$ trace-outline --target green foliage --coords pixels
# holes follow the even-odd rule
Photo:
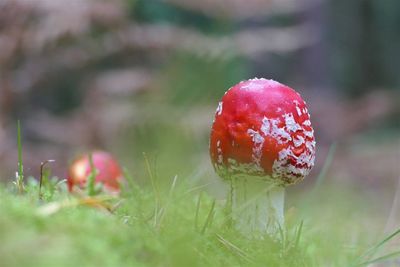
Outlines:
[[[178,53],[174,60],[170,61],[164,68],[162,82],[163,87],[166,88],[166,100],[175,105],[197,105],[201,103],[208,103],[212,100],[221,98],[225,91],[239,81],[247,78],[247,70],[243,60],[239,58],[212,58],[207,55],[201,57],[183,53]],[[229,51],[223,51],[221,56],[225,53],[229,53]]]
[[[88,196],[93,196],[100,192],[100,189],[102,188],[96,188],[95,179],[98,174],[98,171],[94,165],[93,160],[92,153],[89,153],[89,159],[90,169],[91,171],[87,178],[87,190]]]
[[[129,1],[130,5],[131,14],[134,19],[140,22],[153,23],[166,23],[184,26],[185,27],[192,27],[205,32],[212,33],[226,32],[233,27],[231,27],[227,24],[215,18],[209,17],[200,12],[193,11],[169,4],[164,1],[156,0],[133,0]]]
[[[17,122],[17,139],[18,159],[18,171],[16,175],[16,179],[15,184],[19,193],[23,193],[24,189],[24,176],[23,169],[22,150],[22,146],[21,127],[19,119]]]
[[[39,202],[37,193],[38,185],[32,179],[27,185],[26,195],[16,195],[1,186],[0,191],[0,234],[2,241],[0,248],[0,255],[3,267],[28,266],[190,266],[364,266],[369,263],[386,261],[398,256],[398,252],[386,252],[385,245],[396,236],[399,231],[393,233],[374,245],[370,235],[374,228],[359,224],[367,218],[362,208],[362,196],[354,197],[353,191],[336,188],[322,188],[306,206],[301,205],[301,199],[294,197],[289,202],[300,202],[294,217],[290,203],[286,216],[287,222],[278,241],[266,236],[254,239],[243,236],[226,222],[227,215],[222,202],[193,187],[188,178],[181,180],[176,176],[168,186],[160,186],[154,178],[150,163],[147,163],[152,185],[139,187],[130,175],[126,172],[127,181],[120,198],[103,196],[80,198],[69,195],[64,183],[44,183],[44,202]]]

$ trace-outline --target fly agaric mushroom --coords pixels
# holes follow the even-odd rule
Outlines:
[[[314,132],[310,122],[310,118],[305,102],[297,92],[289,87],[272,80],[254,78],[241,82],[229,89],[223,97],[217,108],[211,132],[210,143],[210,155],[214,169],[221,178],[230,182],[229,201],[231,208],[233,222],[239,230],[245,234],[255,233],[275,235],[284,223],[284,186],[295,184],[308,175],[314,164],[315,154],[315,147]]]
[[[122,170],[118,163],[109,153],[102,151],[94,151],[91,155],[94,168],[96,169],[95,184],[102,184],[105,191],[111,193],[118,194],[120,191],[120,184],[123,179]],[[86,188],[89,175],[92,173],[90,158],[90,154],[84,154],[73,161],[69,168],[68,172],[67,183],[69,191],[73,192],[75,186],[82,189]]]

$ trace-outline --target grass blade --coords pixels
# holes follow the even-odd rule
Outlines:
[[[136,198],[137,198],[141,192],[139,187],[137,185],[133,177],[126,168],[123,168],[123,175],[128,186],[130,190],[128,190],[126,191],[130,193]]]
[[[201,185],[191,188],[184,193],[184,195],[189,195],[197,191],[199,191],[211,185],[217,183],[215,182],[211,182]]]
[[[369,255],[371,257],[378,252],[379,249],[389,241],[400,233],[400,228],[399,228],[391,234],[386,237],[377,244],[371,248],[369,249],[361,255],[358,259],[360,259],[368,256]]]
[[[22,149],[22,142],[21,131],[20,120],[18,120],[17,123],[17,137],[18,157],[18,168],[17,183],[17,187],[20,194],[22,194],[24,190],[24,177],[23,168]]]
[[[312,194],[314,194],[320,187],[325,179],[326,175],[327,172],[332,163],[334,156],[336,152],[337,144],[335,141],[330,147],[325,161],[323,167],[316,180],[315,186],[314,187],[312,191]]]
[[[390,211],[386,224],[385,229],[385,233],[394,226],[396,225],[397,217],[400,204],[400,175],[398,178],[396,191],[393,199]]]
[[[173,179],[173,181],[170,188],[169,195],[169,199],[171,199],[173,195],[173,193],[175,189],[177,183],[178,175],[175,175]]]
[[[178,176],[179,175],[175,175],[172,182],[168,195],[168,198],[166,202],[162,208],[160,209],[158,217],[159,217],[158,221],[158,225],[155,227],[158,229],[160,229],[161,225],[166,213],[170,206],[173,200],[172,201],[174,191],[176,187]]]
[[[195,230],[199,229],[198,228],[198,219],[200,207],[201,202],[202,192],[200,192],[198,198],[196,207],[195,222]]]
[[[337,147],[337,143],[335,142],[333,143],[332,143],[330,147],[323,166],[321,170],[316,179],[314,187],[311,190],[310,194],[302,201],[301,206],[308,207],[313,198],[316,194],[322,185],[326,178],[326,176],[327,172],[331,165],[335,155]]]
[[[88,193],[89,196],[93,196],[96,194],[95,185],[95,180],[97,173],[93,160],[93,154],[91,153],[89,153],[89,162],[91,171],[87,179],[87,183]]]
[[[40,201],[42,198],[41,190],[44,177],[44,168],[46,164],[51,163],[56,161],[54,160],[47,160],[43,162],[41,162],[40,168],[40,172],[39,189],[39,194],[38,192],[39,196],[38,195]]]
[[[143,155],[145,162],[147,172],[149,176],[152,187],[156,197],[158,203],[160,200],[160,194],[158,188],[156,184],[155,178],[151,169],[150,162],[146,154],[147,153],[143,153]]]
[[[294,247],[296,249],[298,248],[300,241],[301,235],[303,228],[304,220],[301,220],[301,221],[298,228],[297,228],[295,240]]]
[[[381,262],[389,260],[395,258],[400,257],[400,251],[396,251],[374,259],[372,260],[367,261],[362,263],[360,263],[357,265],[355,266],[366,266],[372,264]]]
[[[240,248],[224,238],[221,235],[217,234],[217,239],[226,247],[233,253],[250,263],[254,263],[253,261],[246,252],[241,249]]]
[[[150,163],[146,153],[143,153],[143,156],[145,161],[146,169],[148,173],[149,177],[152,187],[155,197],[155,201],[154,220],[154,226],[157,226],[157,221],[160,207],[161,203],[161,198],[159,190],[156,183],[155,178],[151,169]]]
[[[207,228],[207,227],[211,225],[214,213],[215,203],[216,205],[216,200],[213,200],[211,207],[211,208],[208,215],[206,220],[201,231],[201,234],[204,234]]]

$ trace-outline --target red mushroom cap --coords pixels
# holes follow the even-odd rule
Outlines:
[[[311,125],[310,118],[305,102],[297,92],[289,87],[272,80],[256,79],[243,81],[232,87],[226,92],[217,108],[210,138],[210,154],[213,165],[218,175],[225,179],[229,179],[235,176],[254,176],[264,179],[273,181],[280,185],[293,184],[305,177],[313,167],[315,158],[315,146],[314,131]]]
[[[106,191],[114,193],[119,193],[120,189],[120,184],[123,179],[123,176],[121,168],[118,163],[109,153],[102,151],[96,151],[92,153],[92,158],[93,164],[97,171],[97,174],[95,178],[95,183],[102,183]],[[69,191],[72,192],[74,187],[77,186],[82,189],[86,187],[88,177],[92,171],[90,164],[89,158],[89,154],[85,154],[73,161],[69,168],[67,180],[67,183]]]

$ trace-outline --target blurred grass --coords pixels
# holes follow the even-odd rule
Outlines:
[[[227,53],[230,51],[221,51],[221,54],[214,58],[210,55],[205,54],[203,58],[186,53],[177,53],[174,57],[174,59],[170,61],[163,67],[161,77],[159,82],[160,88],[164,89],[162,93],[163,98],[162,100],[174,106],[190,106],[210,103],[210,100],[219,99],[225,92],[229,88],[241,80],[248,78],[248,69],[243,58],[223,58],[223,53]]]
[[[382,236],[380,232],[385,219],[380,204],[366,205],[365,195],[350,187],[324,186],[312,195],[308,196],[306,191],[288,195],[285,237],[281,242],[266,237],[258,240],[250,239],[240,235],[237,231],[226,224],[223,202],[217,200],[215,208],[210,213],[214,198],[203,191],[199,202],[200,190],[192,190],[194,186],[191,177],[178,178],[175,186],[157,184],[157,194],[148,184],[140,187],[128,175],[128,182],[120,199],[108,200],[97,198],[100,207],[115,207],[113,214],[102,208],[94,208],[78,203],[76,198],[68,194],[64,184],[55,185],[56,189],[46,203],[37,199],[37,184],[32,179],[28,182],[26,195],[16,195],[13,188],[0,187],[0,235],[2,243],[0,249],[1,267],[28,266],[227,266],[353,266],[357,263],[372,259],[367,257],[359,259],[360,255],[372,248]],[[376,256],[385,254],[388,250],[383,243],[383,250]],[[53,210],[54,204],[58,205],[58,209]]]
[[[134,112],[132,123],[126,126],[121,134],[116,146],[119,153],[124,158],[129,170],[140,180],[145,172],[143,166],[143,153],[147,154],[151,162],[168,182],[176,175],[181,176],[190,175],[199,169],[204,169],[204,164],[209,164],[208,153],[208,144],[209,132],[217,103],[227,89],[247,76],[247,69],[242,59],[238,58],[222,59],[213,59],[206,56],[203,58],[186,53],[180,52],[175,55],[173,60],[160,67],[160,74],[154,82],[154,88],[136,96],[132,101]]]

